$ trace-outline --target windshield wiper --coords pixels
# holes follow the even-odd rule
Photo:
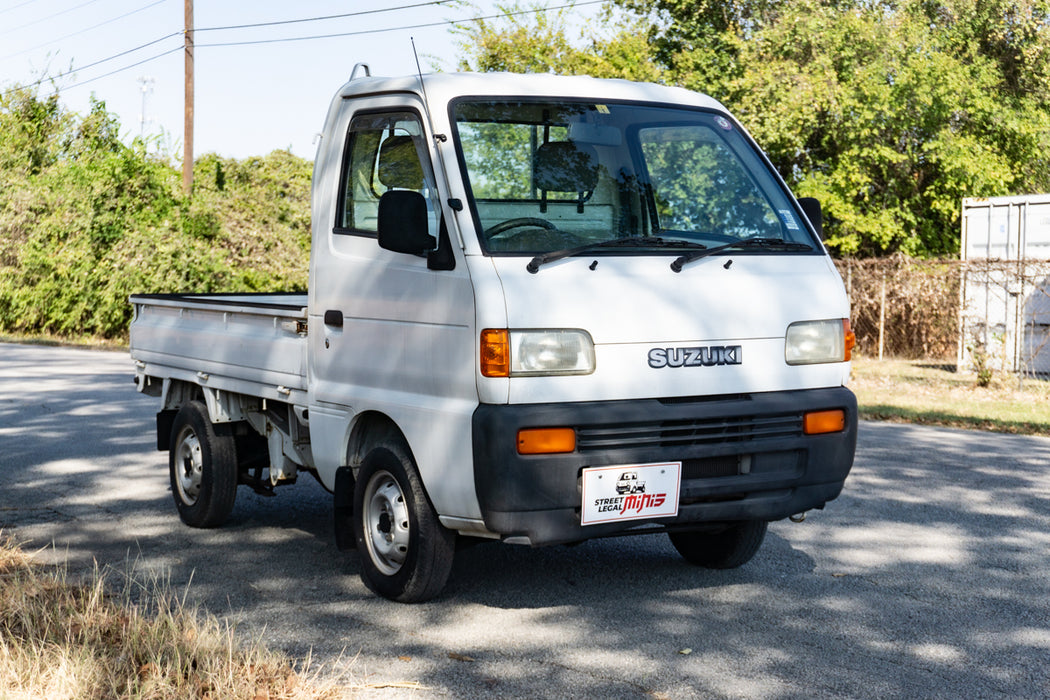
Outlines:
[[[736,248],[760,248],[777,249],[785,251],[810,251],[814,248],[806,243],[787,241],[779,238],[763,237],[753,237],[743,239],[726,244],[685,254],[673,261],[670,266],[674,272],[680,272],[686,264],[721,251]]]
[[[686,241],[666,239],[660,237],[642,236],[628,236],[582,245],[577,247],[550,252],[535,256],[527,265],[527,270],[531,273],[536,273],[542,265],[551,262],[597,249],[608,247],[688,247],[699,252],[707,248],[703,244]]]

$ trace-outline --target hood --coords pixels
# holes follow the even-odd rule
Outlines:
[[[842,385],[849,372],[847,363],[793,367],[784,362],[784,339],[788,325],[796,321],[847,318],[849,309],[841,279],[828,258],[822,255],[737,255],[707,257],[688,264],[678,274],[669,269],[674,256],[580,256],[545,264],[534,274],[526,271],[527,257],[492,258],[506,295],[508,328],[566,328],[587,330],[595,344],[596,371],[584,377],[521,377],[511,382],[511,403],[559,400],[595,400],[729,394]],[[730,359],[726,364],[652,367],[649,361],[651,350],[699,349],[705,358],[721,353]]]
[[[512,328],[583,328],[589,331],[596,345],[627,343],[663,343],[784,337],[787,326],[794,321],[847,317],[844,289],[837,273],[825,256],[746,255],[716,256],[691,262],[678,274],[669,269],[674,256],[581,256],[545,264],[535,275],[526,271],[526,258],[494,258],[507,300],[508,325]]]

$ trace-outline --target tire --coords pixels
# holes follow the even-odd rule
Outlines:
[[[758,551],[764,539],[769,524],[765,521],[746,521],[729,525],[726,529],[715,532],[699,531],[670,532],[669,537],[673,546],[687,561],[695,565],[712,569],[730,569],[740,567],[749,561]]]
[[[233,508],[238,480],[238,472],[235,440],[227,426],[217,426],[211,423],[206,407],[197,400],[181,406],[173,422],[169,451],[169,473],[173,497],[181,520],[187,525],[199,528],[217,528],[226,521]]]
[[[441,525],[427,497],[407,447],[397,441],[387,441],[380,444],[368,452],[357,475],[354,494],[353,524],[357,550],[361,559],[361,577],[366,586],[379,595],[398,602],[413,603],[429,600],[441,592],[450,576],[455,546],[455,534]]]

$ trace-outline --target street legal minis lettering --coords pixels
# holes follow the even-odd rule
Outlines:
[[[610,513],[624,514],[639,513],[646,508],[658,508],[664,505],[667,499],[667,493],[659,493],[655,494],[640,494],[607,498],[594,499],[594,510],[599,513]]]
[[[742,346],[736,346],[712,346],[677,348],[652,348],[648,354],[648,363],[651,368],[658,369],[669,367],[706,367],[722,365],[737,365],[742,364]]]

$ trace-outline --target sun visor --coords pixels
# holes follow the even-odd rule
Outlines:
[[[568,136],[571,141],[596,145],[617,147],[621,145],[623,141],[622,132],[617,127],[594,124],[578,123],[571,123],[569,127]]]

